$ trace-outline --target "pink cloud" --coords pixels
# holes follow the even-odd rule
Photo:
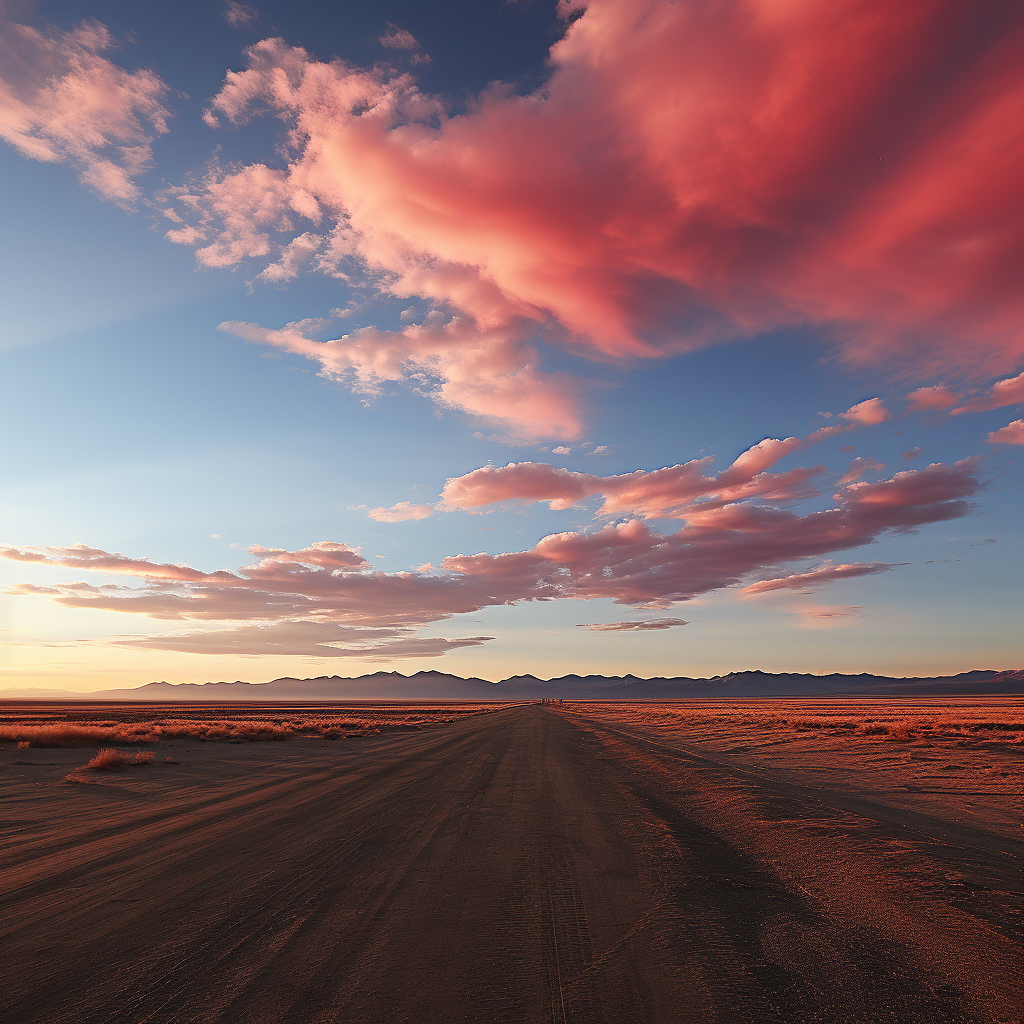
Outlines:
[[[295,656],[317,658],[355,658],[378,661],[412,657],[436,657],[460,648],[482,645],[493,637],[466,637],[454,639],[418,636],[411,630],[402,627],[380,628],[356,628],[315,621],[288,621],[275,624],[111,640],[113,646],[142,650],[170,651],[195,654],[249,656]]]
[[[278,260],[270,264],[260,273],[259,278],[274,283],[280,283],[296,278],[300,272],[312,259],[324,240],[313,232],[306,232],[296,237],[281,250]],[[175,232],[168,232],[167,237],[171,237]]]
[[[322,542],[298,551],[253,547],[260,562],[234,571],[203,572],[190,567],[150,562],[80,546],[42,549],[3,548],[0,555],[18,560],[141,578],[141,587],[73,582],[52,586],[16,585],[14,593],[48,596],[65,606],[130,611],[161,619],[275,621],[306,620],[361,626],[411,626],[486,607],[536,600],[607,598],[621,604],[659,608],[738,583],[778,565],[864,546],[886,531],[902,532],[967,515],[972,506],[965,500],[977,490],[976,462],[968,460],[949,466],[937,464],[874,484],[853,483],[838,494],[836,508],[805,515],[751,504],[731,504],[693,512],[677,532],[659,535],[638,519],[610,525],[594,532],[568,532],[546,536],[531,550],[499,554],[454,555],[443,560],[438,571],[386,573],[370,569],[362,556],[344,544]]]
[[[433,506],[428,505],[414,504],[408,501],[402,501],[390,507],[381,507],[369,509],[367,515],[376,521],[389,523],[413,520],[421,520],[433,514],[434,510]]]
[[[828,425],[820,427],[805,438],[804,445],[811,444],[863,427],[874,426],[889,419],[890,415],[880,398],[873,398],[861,402],[838,414],[838,418],[844,420],[843,424]],[[855,449],[843,447],[840,451],[851,451]],[[828,412],[827,417],[832,415]]]
[[[169,88],[156,74],[145,68],[130,73],[101,55],[116,45],[107,27],[93,20],[67,32],[48,26],[43,31],[13,21],[9,4],[0,9],[0,135],[23,155],[39,161],[70,164],[77,169],[81,180],[104,198],[130,208],[140,193],[133,179],[148,169],[152,159],[151,142],[166,131],[170,113],[163,104]]]
[[[922,387],[907,395],[908,411],[930,411],[941,410],[954,406],[963,396],[943,385],[929,387]]]
[[[304,549],[290,551],[253,545],[248,548],[249,554],[260,556],[260,562],[255,566],[248,567],[249,573],[271,573],[283,566],[292,571],[299,567],[309,566],[336,571],[360,570],[367,565],[366,559],[357,551],[342,543],[325,541],[315,543]]]
[[[839,415],[850,423],[859,426],[869,426],[876,425],[888,419],[889,415],[880,398],[872,398],[857,404]]]
[[[1024,403],[1024,371],[1015,377],[1002,380],[995,383],[991,388],[969,401],[963,406],[953,411],[953,415],[969,412],[986,411],[1013,404]]]
[[[796,613],[800,616],[800,624],[803,628],[824,629],[843,627],[853,625],[862,612],[862,608],[858,606],[808,606],[796,609]]]
[[[211,108],[234,124],[268,112],[286,119],[292,151],[280,181],[261,179],[274,197],[283,188],[313,198],[331,228],[320,266],[349,278],[363,274],[397,297],[418,296],[468,320],[481,335],[512,328],[520,344],[534,336],[604,360],[661,357],[791,324],[823,327],[850,362],[977,376],[1014,367],[1022,355],[1020,296],[1013,273],[1023,241],[1016,174],[1021,146],[1015,114],[1023,89],[1017,70],[1022,14],[1006,12],[981,31],[974,8],[948,0],[922,0],[896,5],[864,0],[844,5],[751,3],[741,0],[699,6],[640,0],[593,0],[585,7],[564,5],[575,18],[551,50],[549,80],[533,94],[492,87],[457,115],[404,74],[319,60],[274,38],[249,48],[245,70],[229,73]],[[237,239],[254,203],[245,188],[235,200],[201,187],[190,196],[210,240],[201,259],[274,258]],[[288,233],[268,223],[257,234]]]
[[[869,457],[857,457],[849,463],[846,473],[842,476],[838,482],[840,486],[850,483],[858,479],[868,470],[880,470],[885,468],[885,464]]]
[[[311,340],[296,324],[277,331],[235,321],[221,324],[219,328],[245,339],[309,358],[321,364],[321,375],[343,383],[355,391],[374,396],[392,381],[410,383],[427,394],[438,404],[496,422],[522,437],[578,436],[582,429],[577,406],[578,384],[563,373],[546,373],[538,368],[539,352],[522,340],[523,332],[514,325],[484,331],[472,320],[434,315],[422,324],[391,332],[368,327],[326,342]]]
[[[603,477],[535,463],[521,463],[500,467],[484,467],[459,478],[448,479],[441,495],[446,507],[470,509],[507,500],[547,501],[552,509],[566,509],[586,497],[599,494],[604,498],[601,515],[630,513],[651,517],[676,517],[684,515],[698,500],[720,504],[756,497],[780,502],[810,495],[808,481],[823,471],[823,467],[801,468],[775,474],[766,472],[776,461],[801,445],[797,438],[782,440],[766,439],[738,457],[730,467],[714,478],[705,474],[712,460],[708,457],[668,468]]]
[[[180,228],[171,229],[166,236],[172,241],[194,245],[197,241],[209,243],[197,246],[196,255],[201,265],[212,267],[228,267],[250,258],[276,257],[279,261],[285,258],[294,241],[282,246],[274,240],[277,233],[293,231],[300,218],[316,225],[321,219],[320,206],[310,194],[292,183],[287,173],[256,163],[237,171],[227,172],[215,165],[203,178],[200,195],[189,189],[172,189],[160,194],[159,199],[165,205],[165,213],[173,219],[190,218],[191,235]],[[311,243],[316,236],[306,233],[301,236]],[[324,240],[317,239],[317,247]],[[268,279],[275,279],[272,271]]]
[[[669,617],[663,618],[611,623],[582,623],[577,625],[588,630],[603,632],[634,631],[662,630],[670,628],[689,624],[687,620],[676,618]]]
[[[987,439],[990,443],[1011,444],[1024,444],[1024,419],[1018,419],[995,431],[988,434]]]
[[[828,563],[813,570],[778,578],[763,580],[743,588],[742,593],[749,595],[756,595],[779,590],[794,590],[804,593],[811,593],[822,585],[836,580],[859,577],[888,571],[896,567],[892,563],[858,563],[835,565]]]
[[[877,421],[885,412],[876,399],[867,401],[840,415],[850,420],[846,425],[820,428],[806,438],[765,439],[737,457],[730,467],[715,476],[707,475],[712,459],[707,457],[671,467],[610,476],[582,473],[541,463],[520,463],[499,467],[487,466],[446,482],[442,495],[444,507],[468,510],[504,501],[547,502],[552,509],[563,510],[590,496],[601,495],[604,499],[600,515],[632,514],[647,517],[685,517],[692,512],[759,497],[763,501],[785,502],[816,495],[811,480],[825,471],[823,466],[794,468],[780,473],[767,472],[783,457],[829,437]],[[849,483],[868,468],[883,469],[885,464],[864,458],[852,460],[848,474],[839,483]]]

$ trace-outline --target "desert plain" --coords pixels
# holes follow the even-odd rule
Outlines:
[[[1,1013],[6,1022],[494,1021],[498,1022],[687,1021],[1012,1022],[1023,1018],[1021,774],[1024,715],[1018,698],[805,699],[413,705],[11,704],[0,721],[0,762],[4,779]]]

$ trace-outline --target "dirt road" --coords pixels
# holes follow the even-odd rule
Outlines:
[[[549,706],[517,707],[413,734],[343,743],[264,744],[223,754],[180,752],[180,767],[153,765],[153,784],[57,787],[61,766],[21,783],[10,812],[22,818],[3,878],[1,1018],[15,1022],[274,1021],[588,1022],[593,1021],[1015,1021],[1021,1017],[1019,885],[1022,844],[967,829],[912,827],[781,785]],[[32,800],[49,800],[50,828],[33,819]],[[33,750],[31,762],[54,761]]]

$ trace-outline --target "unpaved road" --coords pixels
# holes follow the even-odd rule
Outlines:
[[[19,773],[12,813],[21,816],[3,876],[1,1019],[10,1024],[32,1021],[404,1022],[777,1021],[1013,1021],[1021,1019],[1020,843],[948,822],[904,823],[745,772],[560,709],[536,705],[513,708],[413,734],[332,744],[262,744],[229,750],[236,763],[211,760],[216,743],[202,749],[206,762],[148,769],[121,786],[56,786],[66,769],[36,750]],[[57,822],[34,819],[32,800],[44,801]]]

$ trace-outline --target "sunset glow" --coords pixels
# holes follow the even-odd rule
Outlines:
[[[519,672],[708,676],[741,669],[922,675],[1020,667],[1022,317],[1023,15],[1014,3],[599,0],[505,5],[459,17],[429,5],[343,5],[333,12],[236,4],[126,9],[105,0],[3,6],[0,112],[4,177],[5,486],[2,561],[7,642],[2,687],[80,691],[148,683],[435,669],[494,680]]]

